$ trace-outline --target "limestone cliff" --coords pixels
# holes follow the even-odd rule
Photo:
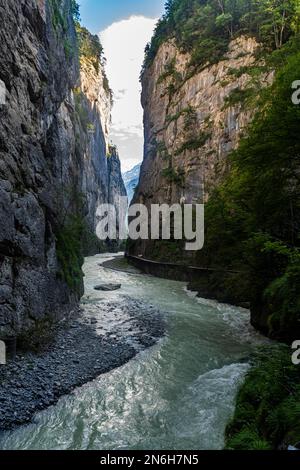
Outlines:
[[[122,207],[121,197],[127,197],[127,191],[123,179],[121,172],[121,168],[120,161],[117,149],[115,146],[109,146],[108,165],[109,181],[108,188],[109,186],[108,202],[115,206],[116,210],[117,222],[117,234],[119,234],[120,224],[122,221],[124,224],[126,217],[126,210],[124,210],[124,205],[127,209],[127,199]],[[122,244],[119,240],[111,240],[107,242],[109,250],[116,251],[120,251]]]
[[[144,109],[145,147],[144,157],[139,184],[135,196],[135,202],[139,201],[148,205],[152,203],[178,203],[183,200],[187,203],[206,202],[212,190],[222,179],[228,168],[228,155],[237,145],[241,136],[249,123],[254,113],[254,108],[243,107],[243,100],[257,87],[257,81],[251,73],[251,69],[258,65],[255,55],[259,46],[254,38],[242,36],[230,42],[228,51],[222,60],[215,64],[204,67],[196,71],[190,67],[191,57],[189,53],[183,53],[176,45],[175,40],[168,40],[161,45],[151,65],[147,67],[142,76],[142,102]],[[131,245],[131,253],[142,254],[148,257],[154,254],[152,243],[136,243]],[[272,74],[262,73],[259,77],[259,87],[262,87],[272,79]]]
[[[118,207],[118,196],[126,196],[126,191],[122,177],[119,157],[117,151],[109,143],[109,134],[111,119],[112,95],[105,73],[103,63],[96,61],[93,52],[93,42],[98,41],[98,37],[93,37],[86,29],[78,26],[77,30],[80,41],[80,86],[75,89],[73,94],[76,114],[76,126],[77,152],[83,156],[84,163],[82,172],[81,191],[85,198],[85,218],[91,235],[87,241],[85,249],[85,254],[95,254],[99,248],[99,242],[94,235],[97,223],[96,211],[99,204],[108,202],[114,204]],[[111,249],[110,242],[107,247]]]
[[[0,116],[0,336],[15,335],[25,330],[31,330],[46,320],[58,318],[73,307],[81,296],[83,287],[81,270],[83,233],[92,233],[96,223],[95,210],[99,202],[108,201],[110,190],[110,171],[107,159],[107,139],[110,116],[110,93],[105,85],[101,62],[95,73],[87,62],[79,64],[78,42],[73,19],[72,2],[68,0],[3,0],[0,4],[0,75],[1,91]]]

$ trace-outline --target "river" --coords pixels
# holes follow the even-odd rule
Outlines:
[[[249,311],[198,298],[181,282],[165,280],[133,272],[121,272],[99,266],[102,262],[109,259],[109,255],[99,255],[85,259],[85,295],[81,305],[102,298],[122,302],[124,294],[133,298],[146,301],[166,312],[167,326],[166,336],[156,346],[143,351],[127,364],[102,376],[61,399],[58,404],[36,415],[33,423],[4,434],[0,441],[0,449],[92,449],[96,450],[129,449],[158,450],[162,449],[181,450],[223,449],[224,443],[224,432],[226,424],[233,413],[236,393],[249,367],[249,355],[265,340],[249,325]],[[102,280],[122,284],[122,290],[102,293],[94,290],[95,283]]]

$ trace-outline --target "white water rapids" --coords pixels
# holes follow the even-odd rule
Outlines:
[[[106,254],[85,259],[85,298],[90,300],[102,298],[117,301],[125,295],[148,302],[167,313],[167,335],[155,346],[141,353],[127,364],[102,376],[60,400],[58,404],[38,414],[32,424],[4,434],[0,440],[0,449],[86,449],[109,450],[113,449],[180,450],[222,449],[224,445],[224,432],[226,424],[233,413],[236,393],[249,366],[247,361],[251,352],[264,340],[249,324],[249,311],[200,299],[187,290],[184,283],[160,279],[150,276],[114,271],[98,265],[108,258]],[[123,284],[121,290],[113,292],[96,292],[93,287],[101,281]]]

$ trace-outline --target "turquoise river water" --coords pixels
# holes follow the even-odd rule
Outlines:
[[[226,424],[232,415],[237,391],[249,367],[249,355],[265,340],[249,325],[249,311],[211,301],[197,298],[195,294],[187,290],[184,283],[160,279],[135,273],[121,272],[98,266],[108,259],[109,255],[98,255],[85,260],[85,299],[96,300],[100,297],[122,302],[123,295],[146,301],[166,312],[167,324],[167,335],[155,346],[142,352],[124,366],[103,375],[60,400],[58,404],[37,415],[32,424],[4,434],[0,441],[0,449],[95,449],[100,450],[123,449],[136,449],[151,450],[160,449],[181,450],[222,449],[224,445],[224,432]],[[120,291],[100,293],[93,289],[98,280],[123,284]]]

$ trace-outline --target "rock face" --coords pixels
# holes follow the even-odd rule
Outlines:
[[[110,150],[109,156],[107,160],[108,164],[109,184],[108,183],[109,190],[108,199],[109,203],[115,206],[117,215],[117,224],[121,223],[121,217],[123,217],[123,222],[126,217],[126,213],[122,214],[120,210],[121,204],[120,198],[127,198],[127,193],[125,185],[122,177],[120,161],[117,150],[115,147],[110,146]]]
[[[81,218],[92,231],[96,223],[95,210],[99,202],[108,201],[110,190],[110,168],[106,159],[108,127],[110,119],[110,96],[103,85],[102,70],[90,84],[88,66],[79,68],[77,39],[73,20],[70,0],[57,1],[53,0],[2,0],[0,7],[0,64],[1,99],[0,104],[0,336],[17,335],[22,331],[31,329],[45,320],[58,318],[76,304],[82,293],[83,286],[81,274],[75,285],[66,278],[65,271],[73,259],[74,249],[71,245],[67,253],[68,242],[74,220]],[[85,123],[82,113],[84,109]]]
[[[112,96],[102,64],[95,66],[94,62],[81,55],[80,66],[80,81],[81,85],[74,90],[75,113],[77,118],[76,125],[77,151],[83,157],[84,163],[81,184],[81,192],[85,197],[85,206],[86,222],[91,234],[95,233],[98,220],[96,212],[99,204],[110,203],[116,206],[118,217],[119,198],[127,195],[122,176],[119,156],[116,148],[109,144],[109,135],[111,116]],[[85,255],[92,255],[98,252],[99,246],[98,240],[91,236],[85,248]],[[111,250],[111,243],[107,247]]]
[[[228,168],[227,156],[237,145],[241,135],[253,116],[253,111],[244,109],[241,100],[231,98],[238,96],[243,97],[251,85],[251,77],[246,70],[255,64],[255,55],[258,45],[254,38],[241,37],[231,42],[228,53],[222,61],[195,72],[189,67],[190,55],[179,51],[173,39],[161,45],[153,62],[144,72],[142,82],[143,87],[142,102],[144,109],[145,149],[139,184],[133,201],[149,205],[153,203],[197,203],[206,202],[212,189],[218,185]],[[135,255],[141,254],[151,257],[151,250],[147,242],[131,243],[130,252]],[[261,86],[271,80],[272,76],[260,75]]]

